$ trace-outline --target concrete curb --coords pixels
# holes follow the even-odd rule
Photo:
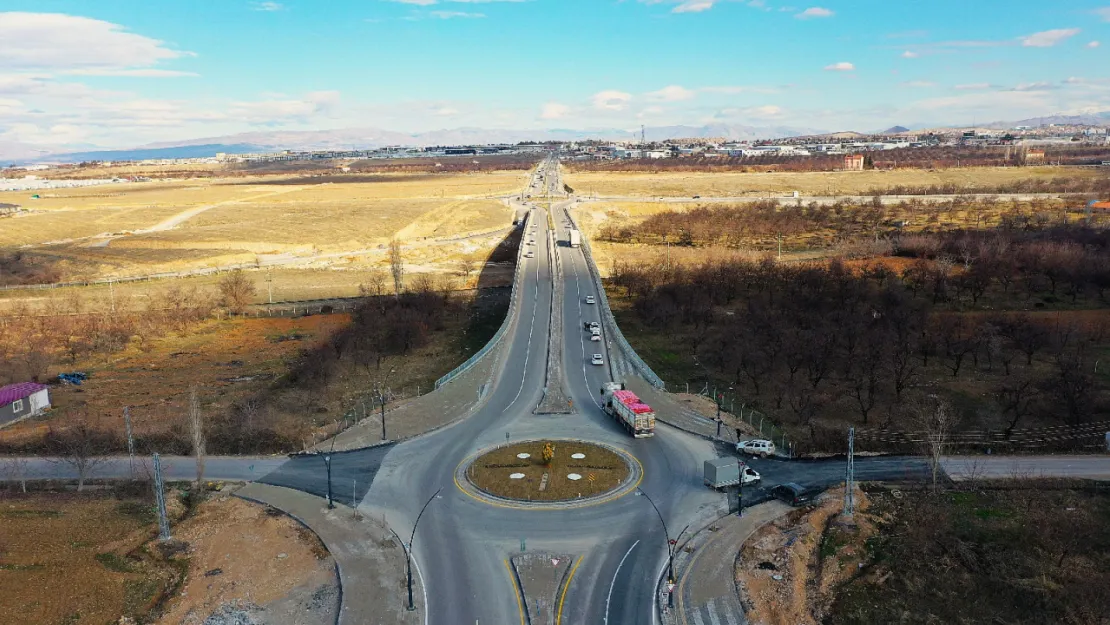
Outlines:
[[[343,576],[339,562],[339,559],[334,556],[332,550],[319,534],[306,522],[298,516],[264,501],[236,493],[232,493],[233,496],[245,501],[277,510],[287,517],[295,521],[316,537],[324,547],[333,559],[333,563],[336,576],[336,581],[338,592],[334,625],[339,625],[342,612],[344,593],[343,580]]]

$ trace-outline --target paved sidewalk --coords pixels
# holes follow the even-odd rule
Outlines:
[[[500,365],[504,347],[503,343],[467,371],[439,389],[409,400],[391,409],[387,405],[386,420],[386,433],[389,440],[402,440],[423,434],[447,425],[468,415],[488,393],[496,370]],[[377,412],[336,436],[334,450],[339,451],[365,448],[382,442],[381,412]],[[332,438],[317,444],[314,448],[319,450],[332,449]]]
[[[699,406],[693,401],[685,401],[681,396],[654,388],[638,375],[630,375],[625,380],[627,388],[633,391],[655,409],[656,419],[686,431],[712,439],[717,436],[716,409],[699,411]],[[720,439],[734,444],[737,440],[735,428],[739,425],[743,430],[750,430],[749,426],[731,414],[721,411],[722,425],[720,429]],[[707,400],[708,405],[713,407],[712,400]]]
[[[953,480],[981,479],[1069,478],[1074,479],[1110,480],[1110,454],[1084,456],[1000,456],[996,455],[968,456],[946,456],[939,461],[943,470]]]
[[[423,622],[424,602],[420,578],[414,570],[414,599],[418,610],[411,612],[405,609],[407,598],[405,582],[405,555],[402,545],[381,521],[360,515],[357,519],[352,508],[340,505],[328,511],[324,499],[295,490],[256,483],[251,483],[235,492],[237,496],[272,506],[299,520],[318,535],[333,556],[339,570],[342,603],[337,625],[417,625]]]
[[[679,578],[675,593],[675,609],[664,621],[670,625],[743,625],[747,622],[735,578],[735,563],[742,545],[758,528],[790,511],[790,507],[777,500],[745,509],[742,517],[731,515],[721,519],[696,535],[682,547],[676,560],[676,574]],[[686,551],[692,547],[692,554]]]

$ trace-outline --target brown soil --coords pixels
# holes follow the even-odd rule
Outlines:
[[[552,441],[555,446],[555,456],[549,468],[544,466],[542,456],[544,441],[535,441],[501,447],[485,454],[474,461],[467,473],[469,480],[483,491],[499,497],[527,501],[565,501],[594,496],[617,488],[627,479],[630,470],[623,458],[608,449],[587,443],[558,441]],[[549,475],[546,487],[541,492],[540,487],[543,474]],[[566,476],[575,472],[583,477],[579,480],[571,480]],[[524,473],[523,479],[509,479],[512,473]],[[584,453],[585,459],[572,459],[574,453]],[[516,456],[520,453],[529,453],[530,457],[522,460]]]
[[[863,514],[856,514],[856,527],[844,526],[838,516],[843,510],[843,488],[827,491],[816,508],[795,511],[762,528],[743,546],[736,570],[737,582],[747,600],[750,622],[765,625],[815,625],[821,622],[837,589],[855,574],[864,558],[864,542],[877,531]],[[856,490],[857,510],[861,512],[867,508],[868,502],[862,490]],[[759,568],[769,562],[775,568]]]
[[[247,602],[264,607],[284,598],[297,588],[314,589],[336,583],[332,558],[314,534],[284,515],[271,515],[262,507],[233,497],[221,496],[203,504],[197,514],[175,529],[174,537],[189,543],[187,580],[157,623],[164,625],[176,625],[187,622],[201,622],[221,605],[233,602]],[[267,622],[294,622],[292,615],[276,614],[266,610]],[[334,602],[320,607],[334,612]]]

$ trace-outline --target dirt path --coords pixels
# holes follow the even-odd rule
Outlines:
[[[169,230],[200,214],[212,209],[233,204],[248,202],[306,189],[316,185],[293,186],[257,195],[242,198],[238,198],[192,208],[177,214],[149,228],[135,231],[135,234],[145,234]]]

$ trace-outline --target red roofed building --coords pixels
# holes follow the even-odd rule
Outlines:
[[[50,407],[48,386],[32,382],[24,382],[0,387],[0,427],[18,420],[40,414]]]
[[[845,155],[843,161],[843,169],[849,171],[863,171],[865,167],[865,156],[858,154],[854,154],[852,155]]]

